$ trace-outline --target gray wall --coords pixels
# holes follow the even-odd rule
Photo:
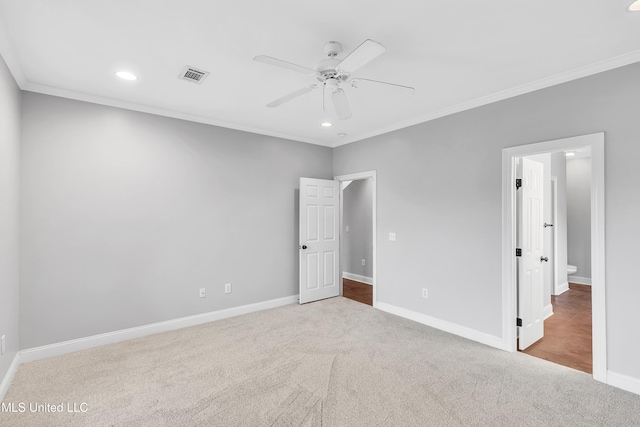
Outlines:
[[[21,348],[26,348],[298,294],[297,195],[299,176],[332,179],[332,152],[329,148],[27,92],[23,94],[22,182],[22,280],[20,302]],[[223,294],[227,281],[233,284],[232,294]],[[198,289],[205,286],[207,298],[198,299]]]
[[[567,211],[566,188],[566,156],[564,152],[551,154],[551,175],[557,177],[557,217],[554,226],[556,234],[557,260],[556,278],[555,280],[557,287],[568,287],[567,276]]]
[[[343,191],[343,230],[341,244],[341,271],[372,278],[373,274],[372,262],[373,252],[372,229],[372,192],[373,184],[372,179],[353,180]],[[362,259],[365,259],[365,266],[362,266]],[[348,225],[350,232],[345,232]]]
[[[377,221],[378,233],[377,296],[380,301],[501,337],[502,296],[501,291],[501,158],[502,148],[604,131],[606,133],[606,258],[608,370],[640,379],[640,340],[629,340],[640,328],[640,318],[632,315],[640,297],[640,287],[635,286],[636,243],[640,238],[640,192],[635,187],[635,173],[640,152],[640,132],[636,116],[640,106],[640,63],[628,66],[545,89],[340,147],[334,151],[334,174],[339,175],[368,170],[377,170]],[[429,288],[429,299],[420,298],[421,287]],[[388,241],[388,232],[397,232],[397,242]]]
[[[18,350],[19,344],[19,194],[20,103],[20,91],[3,60],[0,57],[0,336],[6,335],[6,353],[0,357],[0,381],[3,379]]]
[[[566,163],[567,191],[568,259],[568,263],[574,265],[578,268],[577,272],[574,276],[587,279],[591,279],[591,161],[591,157],[586,158],[568,159]]]

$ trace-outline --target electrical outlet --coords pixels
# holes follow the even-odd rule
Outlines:
[[[428,298],[428,289],[426,288],[422,288],[422,297],[424,298]]]
[[[226,283],[225,286],[225,293],[231,293],[232,291],[232,287],[231,283]]]
[[[3,355],[5,352],[6,339],[6,335],[2,335],[2,336],[0,339],[0,355]]]
[[[350,231],[348,224],[345,228],[345,230],[348,234],[349,233],[349,229]]]
[[[201,298],[205,298],[206,294],[206,289],[204,288],[200,288],[199,293],[199,297]]]
[[[389,233],[389,241],[396,241],[396,233]]]
[[[362,259],[361,263],[363,267],[364,265],[365,267],[366,262],[365,259]]]

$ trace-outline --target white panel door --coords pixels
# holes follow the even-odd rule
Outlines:
[[[542,163],[522,158],[522,186],[518,191],[520,211],[518,225],[518,246],[522,251],[518,267],[518,317],[522,319],[522,325],[519,332],[519,349],[523,350],[542,338],[544,334],[543,297],[543,237],[543,198],[544,194],[543,185],[543,177],[544,167]]]
[[[339,296],[339,181],[326,180],[307,178],[300,178],[299,243],[299,263],[300,267],[299,300],[301,304],[327,298]]]

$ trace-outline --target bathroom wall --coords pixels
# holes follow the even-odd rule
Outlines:
[[[343,190],[343,229],[341,245],[341,268],[343,272],[354,274],[368,278],[373,278],[373,267],[372,260],[373,252],[372,229],[372,191],[373,183],[371,179],[354,180]],[[364,258],[365,266],[361,265]]]
[[[576,274],[569,277],[569,281],[591,285],[591,157],[568,159],[566,163],[567,197],[567,223],[568,263],[576,266],[578,270]]]
[[[557,195],[556,220],[554,225],[556,236],[556,261],[557,265],[556,270],[555,285],[555,289],[552,289],[552,295],[558,295],[568,289],[567,272],[567,209],[566,168],[566,157],[564,152],[551,153],[551,176],[556,177],[557,187]]]

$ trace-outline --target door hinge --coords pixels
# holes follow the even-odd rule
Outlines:
[[[521,257],[522,255],[522,249],[520,248],[516,248],[516,257]]]
[[[516,321],[516,326],[521,327],[522,327],[522,320],[521,318],[517,318]]]
[[[522,188],[522,179],[518,178],[516,180],[516,190],[520,188],[521,186]]]

